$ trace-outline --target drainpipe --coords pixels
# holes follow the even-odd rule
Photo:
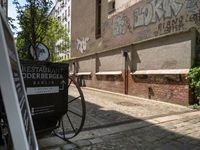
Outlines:
[[[124,94],[128,94],[128,52],[127,51],[123,51],[123,55],[125,59],[125,64],[124,77],[125,77],[124,82]]]

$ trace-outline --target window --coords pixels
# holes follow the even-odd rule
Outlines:
[[[62,15],[62,22],[64,22],[65,18],[64,13]]]
[[[64,6],[64,1],[62,1],[61,6],[62,9]]]
[[[102,37],[101,36],[101,0],[96,0],[96,38]]]
[[[70,22],[68,22],[68,32],[70,32]]]
[[[68,6],[68,16],[70,16],[70,6]]]
[[[115,10],[115,0],[112,0],[108,2],[108,13],[110,14],[114,12]]]

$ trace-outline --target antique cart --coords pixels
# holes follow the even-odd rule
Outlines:
[[[35,130],[38,137],[45,135],[52,132],[56,135],[63,139],[69,139],[77,135],[81,130],[83,126],[85,119],[85,102],[83,94],[79,86],[73,78],[69,77],[68,72],[68,64],[60,63],[56,63],[36,61],[21,61],[22,74],[23,76],[26,89],[32,117],[34,125]]]
[[[75,137],[79,133],[83,127],[85,119],[85,115],[86,111],[84,97],[80,87],[79,86],[72,77],[69,77],[68,72],[68,64],[36,61],[21,61],[21,68],[23,76],[27,94],[29,104],[34,126],[37,138],[40,138],[49,134],[53,134],[65,140]],[[9,129],[0,94],[0,119],[1,131],[5,131],[5,133],[0,133],[3,138],[5,144],[6,142],[8,148],[8,144],[11,143],[11,138],[9,134]],[[0,142],[3,142],[1,137]]]

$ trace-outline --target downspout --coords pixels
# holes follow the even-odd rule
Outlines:
[[[124,94],[128,94],[128,52],[127,51],[123,51],[123,55],[125,59],[125,63],[124,74]]]

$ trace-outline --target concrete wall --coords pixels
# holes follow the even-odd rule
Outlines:
[[[122,54],[119,49],[118,53],[115,53],[114,55],[113,51],[108,52],[99,54],[98,55],[96,63],[97,61],[97,71],[103,72],[104,71],[123,71],[124,69],[124,57],[123,59]]]
[[[192,53],[194,49],[192,51],[192,41],[195,41],[195,33],[189,32],[185,33],[183,33],[178,35],[174,35],[169,37],[161,38],[140,44],[138,44],[133,47],[134,51],[132,52],[132,56],[133,64],[135,64],[135,67],[133,66],[132,70],[147,70],[168,69],[189,69],[192,65]]]

